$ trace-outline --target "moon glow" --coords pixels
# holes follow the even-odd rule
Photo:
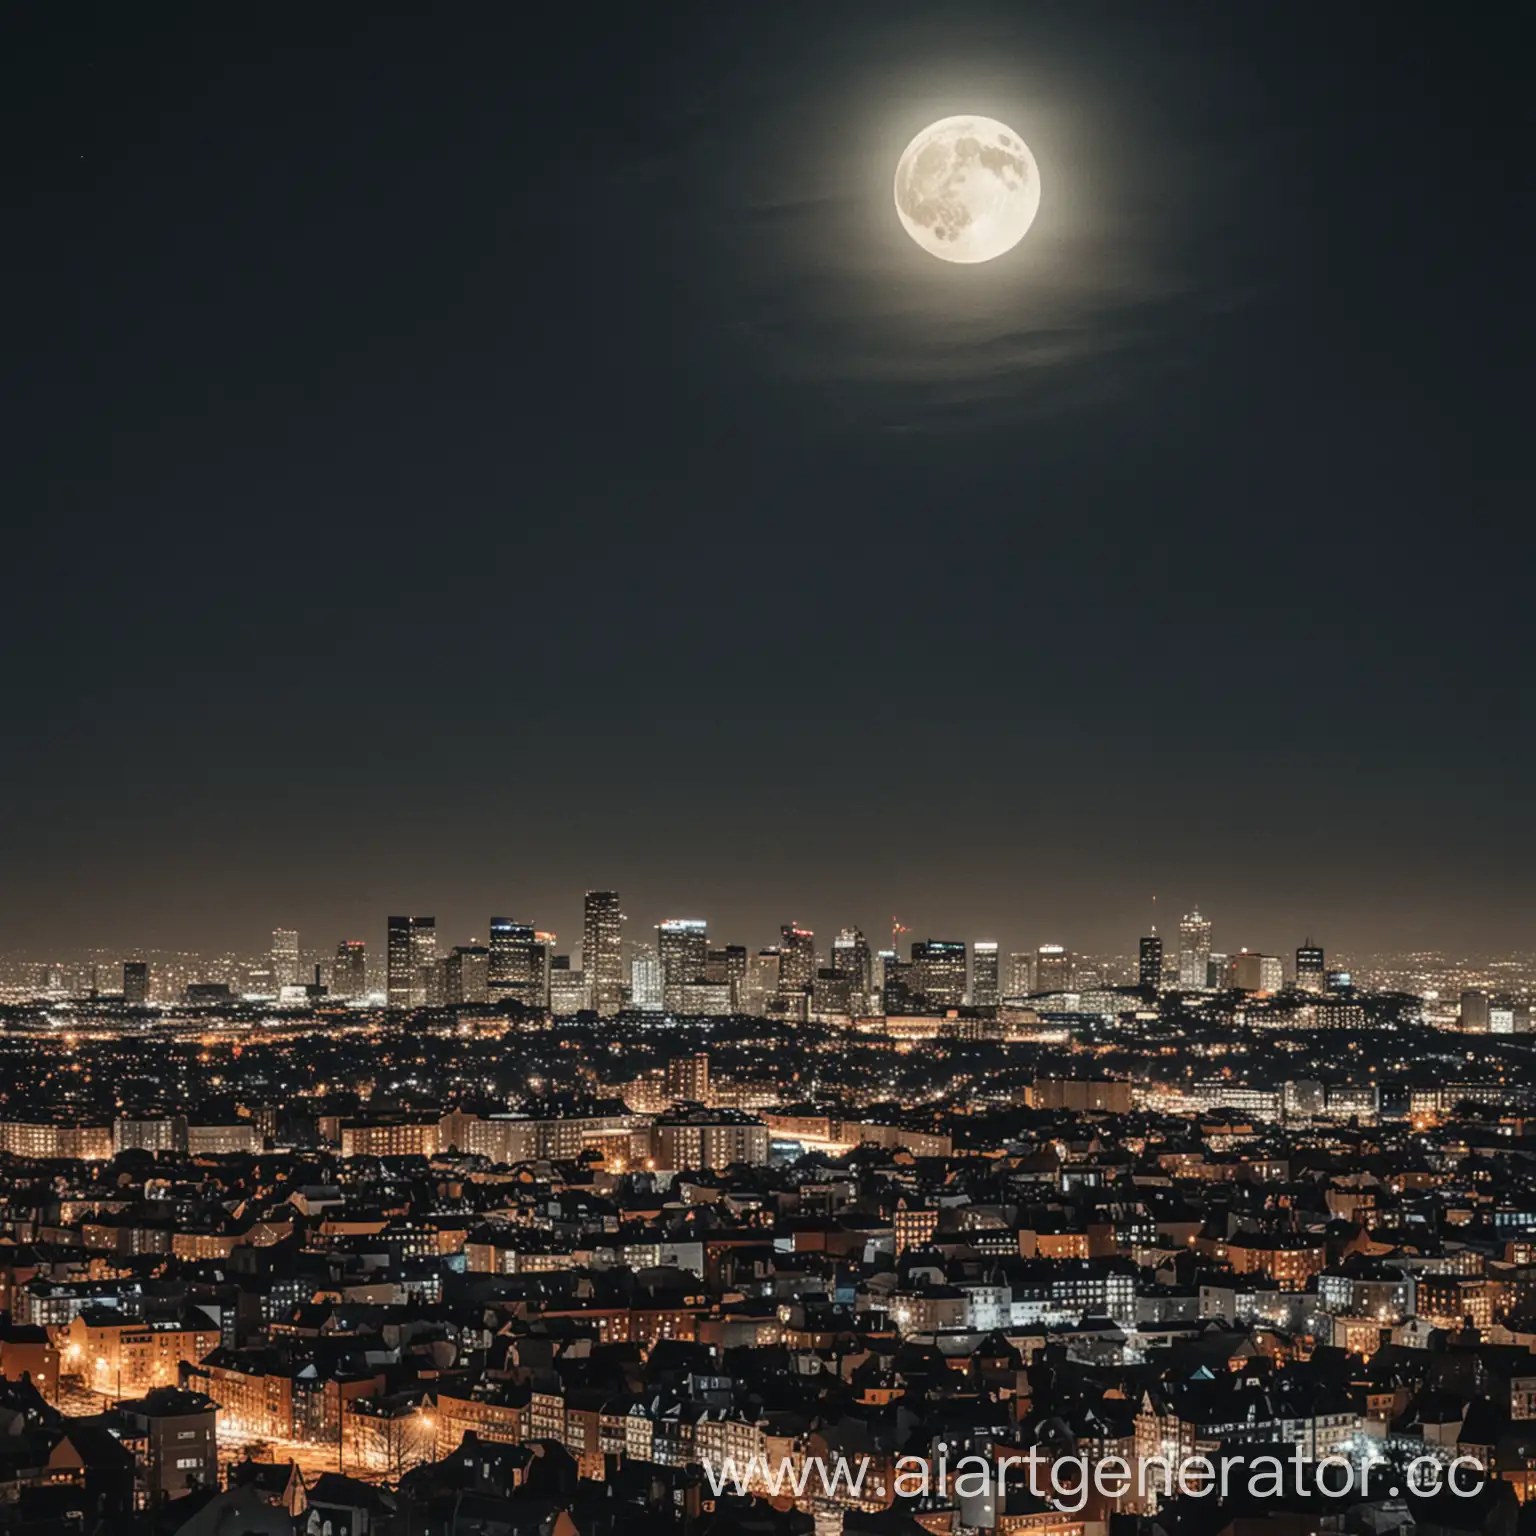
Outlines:
[[[1040,203],[1040,179],[1035,159],[1022,138],[995,118],[959,116],[936,121],[913,138],[902,155],[895,174],[895,206],[905,230],[920,247],[939,258],[954,263],[981,263],[1000,257],[1019,243],[1032,224]]]

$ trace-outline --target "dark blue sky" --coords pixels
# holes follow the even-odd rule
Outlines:
[[[5,602],[10,684],[0,768],[0,916],[18,944],[252,944],[279,921],[318,941],[380,934],[387,910],[435,911],[455,939],[502,910],[571,932],[582,887],[617,885],[637,923],[683,909],[750,943],[784,919],[882,928],[897,910],[921,931],[1128,946],[1155,890],[1171,912],[1199,898],[1233,947],[1519,944],[1530,939],[1529,672],[1530,128],[1516,19],[1412,5],[881,4],[260,11],[47,8],[7,19],[0,109],[9,164]],[[1032,144],[1045,190],[1037,225],[1009,258],[978,269],[934,263],[898,227],[889,182],[902,145],[930,119],[962,110],[999,116]]]

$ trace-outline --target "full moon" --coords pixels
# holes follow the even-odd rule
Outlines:
[[[1023,238],[1036,216],[1040,199],[1040,179],[1035,159],[1025,142],[1007,126],[991,118],[958,116],[937,121],[921,131],[906,148],[897,167],[894,187],[896,208],[905,230],[919,246],[938,258],[955,263],[983,263],[1005,254]]]

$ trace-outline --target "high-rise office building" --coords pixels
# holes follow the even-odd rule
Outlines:
[[[1060,944],[1041,944],[1036,951],[1034,970],[1034,991],[1038,993],[1068,992],[1074,989],[1074,955]]]
[[[419,977],[422,1002],[428,1008],[442,1008],[448,1003],[448,958],[435,959],[421,966],[418,973]]]
[[[508,1000],[532,1007],[544,1007],[548,997],[547,977],[549,946],[531,925],[499,917],[491,917],[489,929],[487,980],[490,1001]]]
[[[858,928],[844,928],[832,942],[831,969],[848,980],[849,986],[849,1011],[855,1014],[868,1013],[873,986],[873,960],[868,943]]]
[[[418,994],[423,1002],[428,1001],[434,984],[432,978],[440,963],[438,953],[435,917],[420,917],[415,919],[411,935],[411,962],[413,991]]]
[[[640,947],[630,962],[630,1005],[640,1012],[659,1013],[665,1009],[661,962],[656,951],[648,947]]]
[[[1464,1032],[1485,1034],[1490,1032],[1490,999],[1488,993],[1479,989],[1462,990],[1460,998],[1460,1027]]]
[[[368,991],[366,968],[366,943],[361,940],[350,940],[339,943],[332,966],[330,992],[335,997],[348,1000],[365,997]]]
[[[126,1006],[141,1007],[147,1005],[149,994],[149,967],[147,962],[137,961],[131,961],[123,963],[123,995]]]
[[[1183,989],[1196,990],[1207,988],[1212,947],[1212,924],[1203,918],[1197,907],[1182,919],[1180,925],[1179,984]]]
[[[1270,993],[1279,991],[1283,984],[1283,965],[1279,957],[1246,950],[1242,950],[1230,958],[1229,971],[1232,986],[1241,991],[1256,993]]]
[[[819,1018],[832,1019],[850,1019],[860,1012],[855,1003],[854,987],[850,977],[830,967],[819,967],[811,994],[810,1014]]]
[[[429,995],[429,970],[437,961],[435,918],[430,916],[393,916],[388,917],[386,957],[387,978],[386,991],[387,1005],[394,1010],[425,1006]]]
[[[584,904],[582,952],[582,971],[591,995],[591,1004],[599,1014],[606,1016],[618,1013],[623,1008],[626,977],[623,954],[622,931],[623,918],[618,893],[611,891],[587,891]]]
[[[1326,967],[1323,947],[1313,945],[1310,939],[1305,944],[1297,949],[1295,955],[1295,976],[1297,988],[1306,992],[1320,994],[1325,990]]]
[[[999,967],[999,947],[996,941],[976,941],[972,947],[972,976],[970,990],[970,1003],[977,1007],[996,1007],[1000,1000]]]
[[[683,986],[705,981],[709,957],[708,930],[707,921],[695,919],[667,919],[657,926],[657,947],[662,973],[664,1005],[668,1012],[681,1012],[683,1005]]]
[[[780,951],[775,945],[758,950],[749,960],[743,1002],[744,1011],[757,1018],[766,1015],[770,1001],[777,997],[780,977]]]
[[[1009,958],[1009,996],[1022,997],[1033,991],[1033,955],[1026,952],[1013,952]]]
[[[297,985],[300,980],[299,936],[297,931],[279,928],[273,931],[270,955],[270,964],[275,988]]]
[[[894,952],[882,952],[885,956],[882,977],[882,1007],[887,1016],[912,1015],[924,1002],[917,989],[916,967],[912,963],[901,961]]]
[[[792,1015],[798,1018],[800,1005],[807,999],[813,988],[817,970],[813,932],[793,924],[783,924],[781,930],[778,993]]]
[[[910,953],[912,976],[909,986],[926,1007],[938,1009],[957,1008],[963,1004],[967,983],[967,945],[962,941],[930,940],[912,942]]]
[[[547,1008],[550,1004],[552,968],[557,944],[557,934],[551,931],[536,931],[534,935],[535,948],[533,959],[533,967],[536,979],[535,1006]],[[569,968],[569,957],[567,957],[567,968]]]
[[[1161,987],[1163,964],[1163,940],[1154,934],[1140,938],[1138,961],[1138,986],[1155,992]]]
[[[488,936],[488,987],[492,996],[499,996],[502,986],[510,982],[520,962],[517,946],[521,942],[532,942],[532,925],[517,924],[504,917],[494,916],[489,919]]]
[[[710,982],[727,986],[729,990],[729,1005],[732,1011],[740,1011],[743,1005],[748,965],[748,955],[745,945],[728,945],[709,951],[706,975]]]
[[[444,963],[445,967],[444,988],[445,1002],[450,1005],[486,1003],[489,997],[488,983],[489,955],[488,945],[454,946]]]
[[[556,955],[551,958],[549,976],[549,1005],[551,1013],[558,1017],[571,1016],[589,1009],[591,1005],[591,989],[583,970],[571,968],[569,955]]]

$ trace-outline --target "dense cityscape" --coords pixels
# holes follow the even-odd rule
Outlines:
[[[29,1528],[342,1532],[723,1530],[970,1533],[1216,1530],[1237,1517],[1159,1469],[1194,1455],[1295,1456],[1308,1471],[1277,1511],[1376,1533],[1407,1523],[1512,1528],[1536,1477],[1536,1188],[1531,957],[1372,956],[1337,964],[1308,937],[1285,956],[1232,946],[1198,908],[1116,957],[913,935],[895,918],[876,944],[852,926],[827,939],[791,922],[765,947],[718,942],[697,917],[630,931],[616,891],[590,891],[579,944],[505,917],[442,954],[432,916],[389,916],[381,938],[311,947],[282,927],[256,955],[10,958],[4,971],[0,1362],[7,1433],[0,1519]],[[1034,1454],[1058,1481],[1075,1457],[1125,1460],[1129,1493],[1037,1484],[1007,1462]],[[1473,1493],[1418,1488],[1425,1459],[1477,1472]],[[1002,1474],[990,1493],[945,1476],[966,1458]],[[1361,1478],[1346,1498],[1307,1481],[1344,1464]]]
[[[1532,759],[1530,439],[1530,53],[1517,8],[1094,0],[514,6],[10,6],[0,15],[6,186],[5,694],[0,772],[0,1536],[1536,1536],[1536,820],[1521,765]]]

